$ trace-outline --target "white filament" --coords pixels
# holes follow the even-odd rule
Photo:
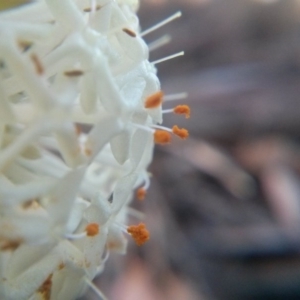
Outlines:
[[[180,17],[181,17],[182,13],[179,11],[177,12],[171,16],[155,25],[144,31],[140,34],[142,37],[158,29],[167,24]]]
[[[161,59],[155,60],[157,61],[155,61],[151,63],[155,65],[156,64],[157,64],[170,60],[177,57],[182,56],[184,55],[184,51],[180,51],[182,52],[179,52],[175,54],[165,57]]]

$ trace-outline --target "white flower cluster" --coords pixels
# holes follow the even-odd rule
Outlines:
[[[140,185],[149,186],[147,167],[152,158],[154,137],[163,143],[169,141],[168,134],[163,134],[163,130],[154,131],[153,125],[162,121],[160,84],[153,64],[149,63],[147,46],[139,34],[139,24],[135,11],[139,3],[134,0],[43,0],[0,13],[0,226],[0,299],[10,300],[45,299],[65,300],[77,298],[93,278],[102,271],[106,256],[109,251],[125,253],[127,240],[124,235],[128,205],[134,189]],[[143,224],[128,229],[139,245],[148,239],[148,233]]]

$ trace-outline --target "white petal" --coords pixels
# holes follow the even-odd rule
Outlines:
[[[122,232],[118,226],[114,225],[113,225],[109,227],[109,228],[107,240],[107,246],[109,251],[112,251],[121,254],[126,254],[127,246],[128,241],[127,240]]]
[[[149,145],[150,141],[153,140],[153,134],[144,130],[138,128],[133,136],[133,137],[130,150],[130,160],[132,164],[132,169],[134,170],[137,168],[141,161],[144,154],[144,153]],[[153,151],[153,149],[151,146],[150,150]]]
[[[50,194],[50,199],[47,205],[47,210],[52,221],[54,225],[64,225],[67,223],[69,215],[79,189],[81,181],[84,175],[85,168],[79,168],[69,173],[63,178],[59,181],[55,188]]]
[[[106,144],[116,135],[121,132],[122,128],[122,125],[120,121],[114,117],[110,117],[101,121],[92,129],[87,138],[86,144],[86,148],[91,154],[90,159],[93,159],[105,145]]]
[[[110,142],[111,150],[114,156],[118,163],[122,165],[128,159],[131,139],[131,133],[128,131],[124,131],[119,135],[115,136]]]
[[[113,212],[116,213],[123,207],[131,194],[134,185],[138,177],[137,173],[133,173],[124,177],[119,180],[118,181],[113,194]]]

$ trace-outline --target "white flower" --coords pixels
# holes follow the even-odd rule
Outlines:
[[[87,286],[102,270],[110,250],[125,254],[127,241],[122,233],[128,231],[140,245],[150,237],[143,224],[126,228],[127,208],[135,188],[142,184],[143,198],[149,185],[149,177],[146,170],[152,159],[154,142],[165,143],[170,141],[169,129],[155,125],[162,122],[161,104],[163,96],[154,66],[148,61],[149,51],[139,32],[139,23],[135,13],[139,2],[135,0],[98,1],[62,0],[42,0],[0,14],[0,198],[0,299],[20,300],[25,299],[73,299],[83,293]],[[182,129],[173,129],[173,133],[185,138],[188,133]]]

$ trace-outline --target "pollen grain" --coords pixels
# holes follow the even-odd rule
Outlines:
[[[186,139],[189,135],[189,133],[187,129],[183,128],[180,129],[177,125],[174,125],[172,128],[172,132],[176,135],[180,137],[182,139]]]
[[[179,105],[177,106],[173,109],[173,110],[175,114],[184,114],[186,118],[190,118],[190,107],[187,105]]]
[[[132,237],[137,245],[140,246],[142,245],[149,240],[150,236],[149,232],[146,228],[145,224],[143,223],[141,223],[137,225],[132,225],[128,227],[127,231]]]
[[[137,199],[141,201],[145,199],[147,192],[148,191],[144,188],[139,188],[136,193],[136,195]]]

